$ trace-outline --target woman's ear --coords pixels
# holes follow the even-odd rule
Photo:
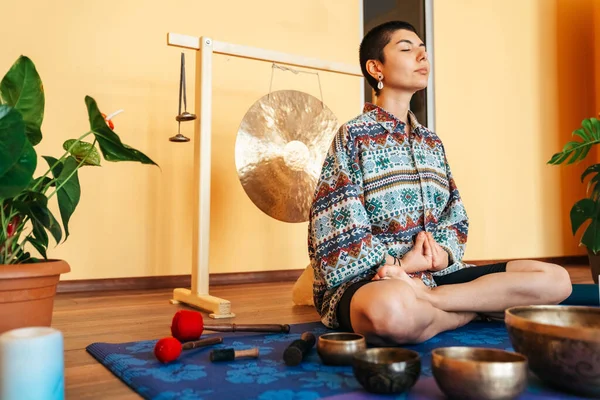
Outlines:
[[[379,61],[375,60],[368,60],[366,64],[366,68],[367,72],[374,78],[378,80],[380,75],[382,75],[381,63]]]

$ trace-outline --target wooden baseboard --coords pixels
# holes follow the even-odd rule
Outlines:
[[[57,288],[57,293],[85,292],[120,290],[137,290],[160,289],[189,288],[191,284],[191,275],[173,275],[169,276],[134,277],[128,278],[95,279],[60,281]],[[302,273],[303,269],[298,270],[283,270],[252,272],[209,274],[209,286],[219,286],[241,284],[285,282],[296,281]],[[536,260],[556,264],[573,266],[577,265],[588,266],[588,256],[566,256],[564,257],[536,258]],[[491,264],[511,260],[506,259],[502,260],[482,260],[465,262],[477,265]]]
[[[57,288],[57,293],[83,292],[121,290],[137,290],[160,289],[183,288],[190,288],[191,284],[191,275],[172,275],[170,276],[134,277],[124,278],[70,280],[60,281]],[[241,284],[266,283],[296,281],[304,270],[276,270],[274,271],[269,271],[211,274],[209,276],[209,286],[219,286]]]

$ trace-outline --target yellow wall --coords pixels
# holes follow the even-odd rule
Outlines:
[[[583,119],[595,115],[593,0],[454,0],[435,2],[435,27],[436,130],[445,142],[452,168],[471,219],[469,242],[465,258],[471,260],[572,255],[584,253],[570,233],[569,211],[573,203],[584,195],[584,187],[579,182],[579,176],[585,165],[562,167],[546,165],[552,154],[560,150]]]
[[[280,1],[276,0],[238,1],[158,1],[108,0],[100,2],[59,0],[52,2],[35,0],[30,2],[8,2],[2,6],[3,19],[0,29],[3,38],[0,59],[2,75],[20,54],[28,55],[35,62],[45,84],[46,96],[46,116],[42,127],[45,137],[39,148],[42,154],[58,155],[63,141],[86,132],[87,120],[83,99],[86,94],[94,96],[105,114],[121,108],[126,111],[115,119],[116,130],[125,142],[147,152],[163,169],[135,164],[104,164],[103,168],[81,170],[82,199],[71,224],[72,235],[67,242],[49,252],[50,257],[67,259],[73,271],[62,279],[82,279],[135,276],[185,274],[191,272],[192,188],[193,144],[171,144],[167,139],[176,133],[176,121],[180,49],[166,46],[166,32],[210,36],[217,40],[347,63],[355,62],[359,37],[359,9],[357,1],[331,0]],[[237,178],[234,159],[235,139],[239,123],[250,106],[269,91],[271,64],[219,56],[214,56],[214,109],[211,273],[304,268],[307,262],[306,223],[292,224],[280,223],[262,213],[246,196]],[[321,72],[320,76],[325,102],[342,122],[359,113],[359,79]],[[320,96],[316,76],[276,71],[272,90],[296,89]],[[193,90],[195,53],[186,53],[189,91]],[[183,125],[183,133],[193,137],[192,124]],[[189,99],[188,109],[194,110],[194,99]]]
[[[126,109],[115,121],[123,140],[152,156],[163,169],[133,164],[110,164],[81,171],[82,201],[72,220],[70,240],[49,252],[51,257],[67,259],[73,270],[64,279],[184,274],[190,272],[192,215],[192,144],[172,144],[166,140],[176,132],[179,49],[166,46],[166,32],[211,36],[218,40],[355,64],[360,24],[357,1],[340,0],[200,2],[180,1],[175,3],[108,0],[103,2],[35,1],[26,3],[12,2],[3,5],[3,14],[27,18],[5,18],[0,28],[4,40],[0,54],[0,69],[4,72],[21,53],[35,61],[45,85],[47,100],[41,154],[58,155],[63,141],[86,131],[87,122],[83,100],[86,93],[96,98],[104,112]],[[466,259],[557,256],[583,253],[570,233],[568,210],[584,191],[577,178],[582,167],[552,167],[545,163],[559,149],[583,118],[596,114],[593,69],[594,47],[594,0],[441,0],[435,2],[436,130],[445,142],[451,165],[471,218],[471,231]],[[271,65],[216,55],[214,67],[214,114],[211,273],[303,268],[306,264],[306,223],[288,224],[276,221],[259,211],[246,196],[236,176],[234,157],[235,135],[246,110],[268,91]],[[342,122],[359,112],[357,78],[321,73],[324,100]],[[273,89],[300,89],[319,96],[316,77],[276,71]],[[193,89],[194,53],[187,51],[188,91]],[[192,136],[192,124],[185,124],[182,133]],[[193,98],[187,108],[194,110]]]

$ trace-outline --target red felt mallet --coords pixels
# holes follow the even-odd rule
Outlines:
[[[177,359],[183,350],[186,350],[208,346],[222,343],[223,339],[220,337],[215,337],[191,342],[187,342],[183,344],[180,341],[173,337],[168,337],[159,340],[156,344],[154,350],[155,357],[162,363],[168,363]]]
[[[204,324],[202,313],[189,310],[180,310],[174,315],[171,326],[171,332],[174,337],[183,342],[200,338],[204,329],[213,331],[226,332],[256,332],[279,333],[289,333],[291,327],[287,324],[280,325],[278,324],[218,324],[212,325]]]

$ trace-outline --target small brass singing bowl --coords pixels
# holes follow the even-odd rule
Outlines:
[[[495,400],[514,399],[525,390],[527,383],[528,365],[527,358],[520,354],[497,349],[470,347],[446,347],[432,350],[432,372],[439,387],[449,398],[467,400]]]
[[[363,335],[355,333],[328,333],[320,336],[317,345],[317,352],[323,363],[327,365],[351,365],[355,353],[366,349],[366,341]]]
[[[583,306],[541,306],[519,306],[510,308],[505,311],[506,326],[514,349],[528,358],[530,368],[545,384],[564,391],[590,397],[600,397],[600,308]]]
[[[405,392],[414,386],[419,378],[421,371],[421,359],[419,353],[411,350],[400,348],[373,348],[355,353],[352,364],[354,375],[365,390],[372,393],[385,394],[397,394]]]

